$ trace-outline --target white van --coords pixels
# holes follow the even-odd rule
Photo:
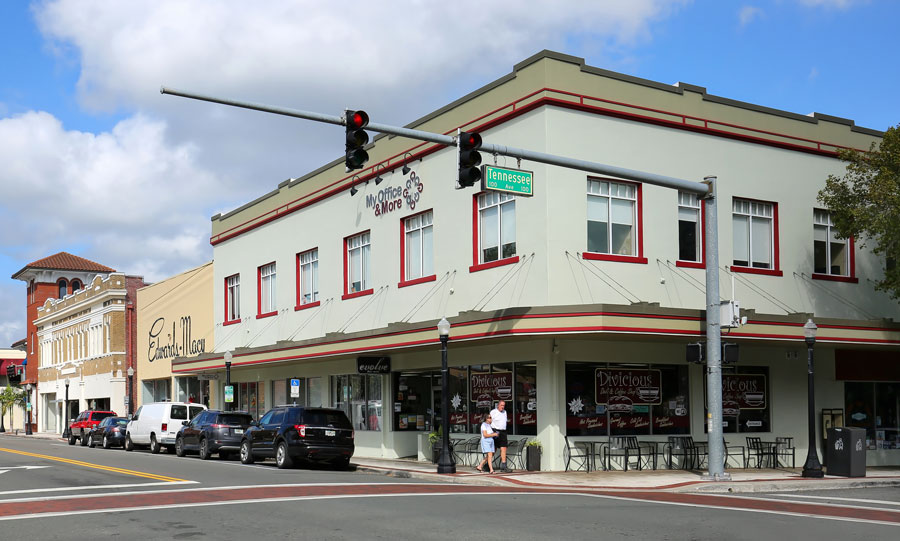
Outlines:
[[[177,434],[182,426],[182,421],[188,421],[207,408],[203,404],[176,402],[158,402],[145,404],[138,408],[127,425],[126,429],[125,450],[130,452],[139,446],[149,446],[151,452],[155,454],[160,452],[161,448],[165,447],[169,453],[173,452]]]

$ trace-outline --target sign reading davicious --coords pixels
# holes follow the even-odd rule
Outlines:
[[[389,374],[391,371],[390,357],[386,356],[379,357],[369,356],[361,356],[357,358],[357,363],[358,373],[363,374]]]
[[[723,402],[732,402],[736,404],[739,409],[766,409],[766,379],[765,375],[759,374],[722,374],[722,392]]]
[[[512,399],[512,389],[513,381],[512,372],[495,372],[493,373],[472,373],[470,381],[470,388],[471,400],[476,402],[476,407],[481,408],[485,408],[492,407],[493,402],[500,400],[508,400]]]
[[[595,370],[596,379],[595,384],[596,404],[608,405],[609,411],[631,411],[633,405],[661,404],[661,371],[651,369],[611,369],[599,368]]]

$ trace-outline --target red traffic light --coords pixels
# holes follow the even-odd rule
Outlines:
[[[482,144],[482,139],[479,134],[471,132],[460,132],[459,137],[459,144],[461,149],[466,150],[475,150],[480,148]]]
[[[355,111],[347,110],[345,119],[347,129],[356,130],[363,128],[369,124],[369,118],[366,112],[362,111]]]

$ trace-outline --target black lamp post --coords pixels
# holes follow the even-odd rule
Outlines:
[[[813,349],[816,338],[817,327],[811,318],[807,322],[804,326],[804,335],[808,350],[808,451],[806,461],[803,467],[802,473],[802,477],[817,478],[822,478],[824,474],[818,458],[816,447],[815,420],[814,389],[814,358]]]
[[[226,392],[229,387],[231,387],[231,365],[232,355],[231,351],[226,351],[224,355],[225,373],[225,386]],[[226,405],[226,410],[231,411],[233,408],[233,401]],[[233,388],[232,390],[232,398],[233,396]],[[224,403],[224,396],[223,401]]]
[[[64,427],[64,431],[62,435],[63,438],[68,438],[71,434],[69,423],[69,411],[68,407],[69,401],[69,390],[70,382],[69,378],[66,378],[64,384],[65,382],[65,392],[64,411],[63,415]]]
[[[128,382],[127,397],[128,401],[127,408],[127,416],[131,417],[133,410],[133,402],[134,398],[133,389],[133,377],[135,372],[133,367],[129,366],[127,370]]]
[[[447,348],[451,324],[443,317],[437,326],[440,338],[442,349],[442,367],[441,371],[442,377],[441,387],[442,397],[442,439],[440,456],[438,462],[437,473],[442,474],[450,474],[457,473],[452,455],[450,451],[449,440],[449,375],[447,353]]]
[[[30,383],[26,385],[26,399],[27,423],[26,428],[25,435],[33,435],[31,424],[31,408],[30,397],[32,386]]]

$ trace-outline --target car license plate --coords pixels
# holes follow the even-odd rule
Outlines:
[[[336,431],[334,430],[325,430],[325,435],[328,436],[334,436],[336,435]]]
[[[243,429],[234,429],[234,433],[237,434],[243,434]]]

